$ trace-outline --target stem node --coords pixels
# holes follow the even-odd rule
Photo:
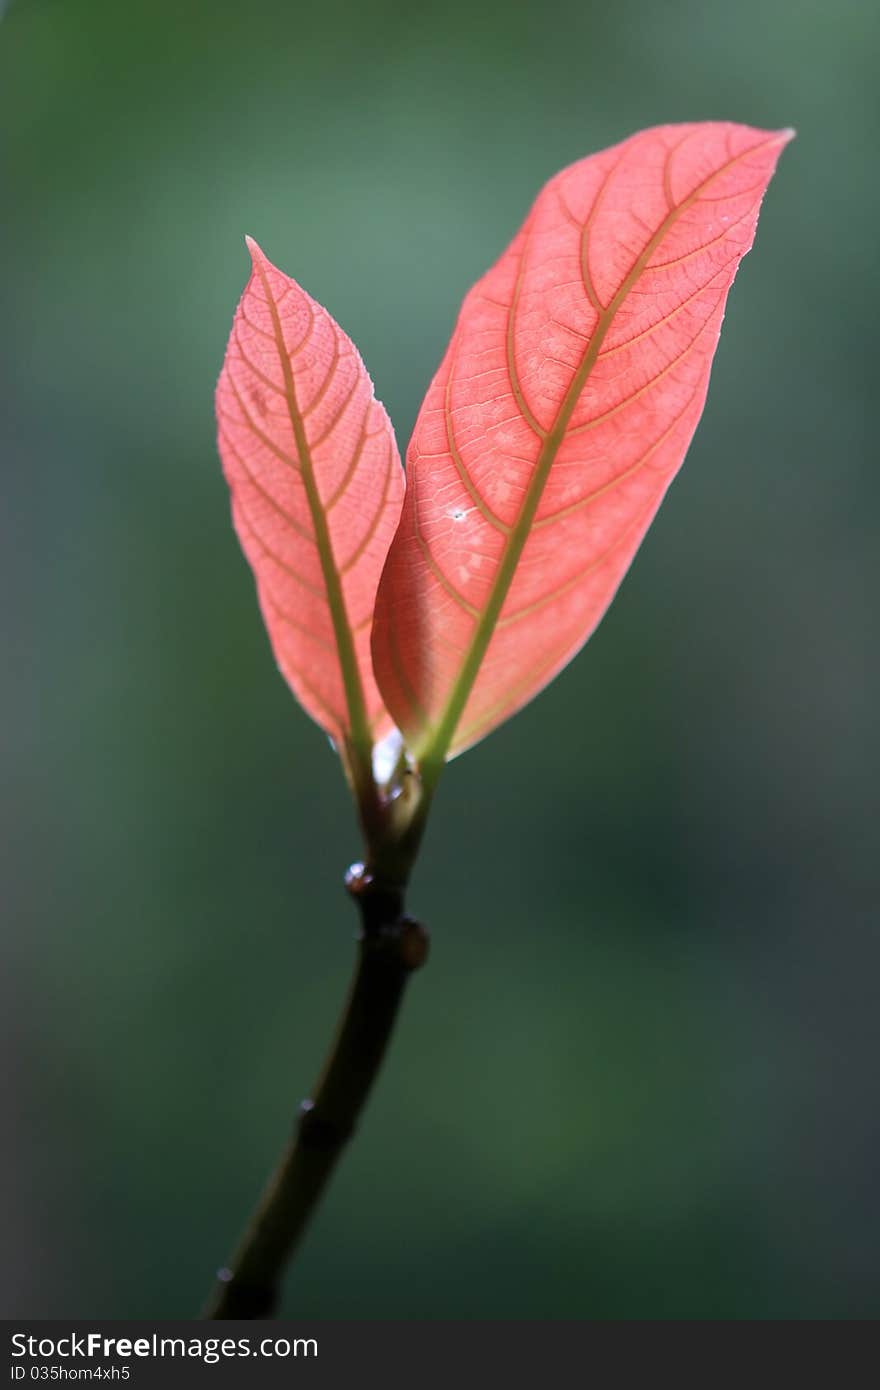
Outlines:
[[[271,1316],[277,1304],[281,1276],[288,1260],[299,1243],[339,1157],[351,1135],[380,1068],[410,974],[424,964],[428,953],[428,934],[421,924],[404,914],[403,886],[390,882],[362,864],[354,864],[346,874],[346,887],[359,909],[361,922],[355,975],[333,1047],[311,1098],[302,1102],[292,1138],[229,1267],[221,1270],[205,1315],[209,1319],[253,1319]]]

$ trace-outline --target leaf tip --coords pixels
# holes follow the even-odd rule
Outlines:
[[[246,234],[244,239],[248,251],[255,267],[258,263],[262,263],[266,261],[265,255],[256,240],[251,236]]]

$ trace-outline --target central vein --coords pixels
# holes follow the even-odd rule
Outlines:
[[[326,516],[318,490],[308,437],[298,403],[292,368],[287,350],[278,309],[262,264],[257,266],[270,312],[285,389],[285,394],[304,486],[311,516],[337,651],[348,713],[350,742],[358,757],[369,762],[372,740],[366,709],[362,684],[340,576],[335,559]]]
[[[719,170],[670,211],[638,257],[608,305],[599,316],[593,336],[569,385],[554,421],[540,449],[519,515],[507,538],[487,603],[477,622],[472,638],[442,714],[430,734],[420,760],[424,778],[431,785],[439,776],[507,596],[541,499],[550,472],[579,399],[618,311],[664,237],[677,219],[723,170]]]

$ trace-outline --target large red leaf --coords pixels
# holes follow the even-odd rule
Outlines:
[[[407,484],[403,515],[380,586],[373,637],[374,668],[388,707],[425,768],[477,741],[533,697],[581,648],[605,612],[688,447],[703,406],[728,290],[740,260],[752,243],[762,196],[790,132],[770,133],[725,122],[654,128],[567,168],[548,183],[509,249],[466,297],[448,350],[418,417],[407,461]]]
[[[261,608],[280,670],[306,710],[342,748],[353,746],[365,758],[372,743],[392,727],[371,671],[369,640],[377,585],[402,506],[403,474],[391,425],[354,345],[329,314],[294,281],[273,266],[249,238],[253,270],[237,310],[216,395],[220,453],[231,492],[234,526],[255,575]]]

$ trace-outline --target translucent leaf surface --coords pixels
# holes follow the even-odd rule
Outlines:
[[[234,525],[256,579],[260,605],[279,667],[305,710],[341,745],[349,742],[367,750],[392,724],[375,683],[368,649],[378,579],[401,511],[403,475],[391,425],[355,347],[324,308],[268,261],[253,241],[248,240],[254,267],[235,316],[216,396],[220,453],[231,493]]]
[[[417,419],[407,462],[407,487],[402,520],[382,577],[373,636],[374,667],[388,707],[422,761],[435,763],[470,746],[527,702],[567,664],[601,620],[684,456],[702,411],[727,294],[740,261],[752,244],[761,199],[790,132],[770,133],[724,122],[654,128],[565,169],[547,184],[508,250],[466,297],[448,350]]]

